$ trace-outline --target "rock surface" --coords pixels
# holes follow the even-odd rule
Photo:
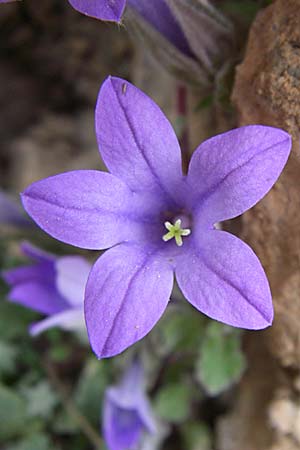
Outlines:
[[[293,151],[286,167],[277,184],[263,201],[243,216],[242,238],[248,242],[259,256],[268,275],[273,295],[275,310],[275,318],[273,326],[266,331],[246,336],[246,347],[249,358],[249,370],[240,387],[233,412],[219,423],[219,441],[218,450],[299,450],[299,416],[300,406],[299,385],[300,363],[300,188],[299,180],[300,172],[300,153],[299,140],[300,116],[300,0],[277,0],[270,6],[259,13],[252,26],[244,60],[237,70],[232,99],[238,111],[239,125],[260,123],[266,125],[277,126],[288,131],[294,138]]]

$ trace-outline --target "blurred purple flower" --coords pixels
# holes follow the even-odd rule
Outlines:
[[[257,125],[242,127],[214,137],[201,144],[192,155],[187,176],[183,176],[179,143],[169,122],[156,104],[136,87],[121,79],[108,77],[101,88],[96,109],[96,132],[101,155],[110,173],[88,170],[68,172],[39,181],[29,186],[22,195],[23,206],[40,227],[54,237],[75,246],[91,249],[111,249],[101,256],[92,268],[85,294],[85,314],[90,343],[98,357],[109,357],[119,353],[146,335],[160,318],[167,306],[172,289],[174,272],[179,286],[187,300],[204,314],[229,325],[251,329],[260,329],[270,325],[274,316],[269,285],[261,264],[252,250],[235,236],[214,228],[214,224],[238,216],[256,204],[271,188],[280,174],[288,158],[291,146],[291,138],[287,133],[279,129]]]
[[[75,9],[84,14],[98,19],[120,23],[124,14],[126,4],[126,22],[129,28],[134,34],[136,42],[149,49],[151,54],[169,71],[178,78],[196,85],[211,87],[217,73],[229,63],[234,48],[233,25],[208,0],[160,0],[68,0]]]
[[[165,0],[143,0],[127,0],[127,4],[160,33],[177,48],[177,49],[190,56],[192,53],[190,47],[186,38],[174,15],[171,11]]]
[[[120,22],[126,5],[136,12],[151,25],[169,41],[182,52],[190,56],[192,52],[186,37],[179,24],[177,19],[171,10],[167,0],[93,0],[68,0],[74,8],[82,13],[96,18],[102,20]]]
[[[84,14],[101,20],[110,21],[120,22],[126,4],[126,0],[69,0],[70,3],[75,9]]]
[[[23,254],[32,260],[33,264],[20,267],[4,271],[2,275],[5,280],[11,287],[9,294],[9,300],[39,312],[48,316],[47,318],[30,326],[30,333],[35,336],[49,328],[57,326],[64,329],[71,330],[84,328],[84,314],[83,309],[84,291],[88,276],[91,266],[85,259],[79,256],[74,256],[56,257],[37,248],[27,243],[23,243],[21,247]]]
[[[144,432],[155,433],[156,427],[154,419],[149,402],[144,389],[144,371],[139,361],[135,361],[129,368],[120,383],[116,386],[110,387],[106,390],[103,411],[103,434],[107,445],[110,450],[125,450],[136,449],[141,440],[142,436]]]
[[[150,23],[160,32],[171,41],[175,42],[182,49],[187,50],[188,46],[185,38],[175,19],[165,1],[166,0],[114,0],[69,0],[70,4],[78,11],[89,16],[102,20],[120,22],[126,5],[127,4],[135,10],[145,19]]]
[[[128,29],[132,31],[136,42],[141,45],[142,51],[146,46],[154,58],[176,77],[195,86],[208,88],[212,88],[216,79],[220,80],[220,75],[224,76],[227,71],[234,52],[234,28],[232,23],[219,11],[213,5],[210,0],[154,0],[150,2],[146,0],[128,0],[125,19],[128,24]]]
[[[126,0],[69,0],[69,2],[75,9],[84,14],[101,20],[109,21],[120,22],[126,4]],[[7,3],[15,0],[0,0],[0,3]]]
[[[135,41],[142,45],[143,50],[145,45],[158,62],[178,78],[198,86],[212,86],[214,79],[221,68],[228,65],[233,51],[234,43],[234,31],[232,23],[216,9],[209,0],[148,0],[69,0],[72,6],[82,13],[103,20],[114,21],[120,23],[126,6],[126,22],[135,37]]]
[[[12,198],[7,194],[4,191],[0,190],[0,225],[7,225],[9,226],[25,228],[33,226],[33,223],[29,218],[25,216],[20,204],[16,200]]]

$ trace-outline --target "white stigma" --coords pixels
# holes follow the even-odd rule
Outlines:
[[[181,226],[181,219],[176,220],[176,221],[174,225],[168,221],[164,223],[165,226],[168,231],[165,235],[163,235],[162,239],[166,242],[172,239],[173,238],[175,238],[176,243],[178,246],[182,246],[183,242],[182,237],[190,235],[191,231],[190,229],[182,229]]]

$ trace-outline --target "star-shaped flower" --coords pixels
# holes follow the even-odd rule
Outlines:
[[[143,432],[154,433],[156,430],[155,422],[148,399],[145,392],[143,367],[139,361],[134,361],[127,371],[118,385],[109,387],[106,391],[103,412],[103,432],[106,443],[110,450],[115,450],[136,449],[141,440]]]
[[[251,329],[260,329],[270,325],[274,316],[269,285],[262,267],[254,252],[238,238],[226,232],[215,229],[214,224],[238,216],[258,202],[271,188],[280,174],[288,158],[291,146],[291,138],[287,133],[279,129],[257,125],[242,127],[214,137],[201,144],[193,154],[186,177],[182,172],[180,148],[175,134],[169,122],[157,105],[142,92],[124,80],[110,77],[104,83],[100,91],[96,108],[96,132],[101,155],[110,173],[88,170],[68,172],[33,183],[22,195],[23,205],[29,214],[44,231],[66,243],[89,249],[111,249],[101,256],[91,270],[85,293],[85,315],[90,342],[98,358],[116,355],[147,334],[163,314],[171,295],[174,273],[181,291],[191,304],[209,317],[233,326]],[[182,235],[183,246],[178,246],[175,239],[165,240],[165,223],[180,224],[181,230],[190,230],[189,235]]]
[[[50,328],[58,326],[63,329],[72,330],[85,328],[83,307],[84,295],[84,291],[88,276],[91,266],[85,259],[79,256],[70,256],[56,257],[37,248],[28,243],[23,243],[21,247],[22,253],[30,259],[33,263],[24,266],[4,271],[2,275],[5,280],[11,287],[9,294],[9,299],[13,302],[17,303],[48,316],[48,317],[30,326],[30,334],[36,335]]]

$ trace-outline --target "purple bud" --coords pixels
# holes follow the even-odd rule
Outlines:
[[[136,448],[145,432],[154,433],[156,429],[153,415],[151,411],[150,405],[144,389],[144,371],[140,361],[134,361],[127,371],[118,385],[109,387],[106,391],[103,409],[103,432],[106,443],[110,450],[127,450]]]

